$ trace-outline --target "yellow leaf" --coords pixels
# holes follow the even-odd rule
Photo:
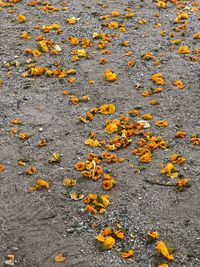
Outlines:
[[[26,165],[25,161],[21,160],[19,160],[18,163],[18,165],[22,166],[26,166]]]
[[[96,235],[96,239],[100,242],[104,242],[105,238],[105,236],[101,235],[97,236]]]
[[[164,1],[158,0],[157,7],[161,8],[165,8],[166,7],[166,3]]]
[[[107,68],[104,73],[104,76],[107,81],[112,81],[110,82],[117,80],[117,74],[113,72],[108,68]]]
[[[188,47],[186,46],[180,46],[178,50],[178,53],[181,54],[186,54],[190,53],[190,51]]]
[[[77,55],[80,57],[86,57],[87,53],[84,49],[78,49],[77,51]]]
[[[112,249],[112,248],[115,244],[115,239],[111,236],[107,235],[109,236],[105,236],[99,235],[100,236],[96,236],[96,239],[102,244],[104,249],[108,249],[106,250]]]
[[[170,124],[166,121],[158,120],[160,121],[156,121],[155,124],[156,126],[161,127],[166,127]]]
[[[158,267],[169,267],[169,265],[165,263],[163,264],[158,265]]]
[[[72,18],[68,18],[67,20],[68,24],[76,24],[78,20],[77,18],[73,17]]]
[[[12,135],[16,135],[17,131],[17,129],[15,128],[11,128],[10,131],[11,136]]]
[[[161,170],[161,174],[162,173],[169,177],[173,178],[177,178],[179,174],[179,171],[177,170],[176,169],[173,165],[172,163],[168,163],[165,167],[165,168]]]
[[[111,21],[110,23],[109,21],[108,28],[112,29],[116,29],[120,26],[119,25],[117,22],[113,21]]]
[[[40,141],[39,139],[38,146],[41,147],[48,145],[47,144],[47,143],[46,139],[41,139]]]
[[[49,189],[49,183],[46,181],[42,179],[39,179],[39,181],[38,179],[35,185],[36,186],[30,187],[29,188],[29,192],[31,192],[35,190],[43,189],[47,189],[45,190]]]
[[[76,185],[76,180],[75,179],[67,178],[65,180],[64,178],[63,184],[64,186],[71,187]]]
[[[180,80],[175,80],[174,82],[173,80],[173,85],[174,85],[180,89],[183,89],[185,87],[184,83]]]
[[[134,252],[135,254],[134,250],[127,250],[129,251],[122,252],[121,256],[124,258],[128,258],[134,256]]]
[[[59,163],[60,161],[60,157],[59,153],[55,153],[57,152],[53,153],[52,157],[50,158],[49,163]]]
[[[105,239],[104,244],[107,249],[112,249],[112,248],[115,244],[115,239],[114,238],[110,236],[106,236]]]
[[[115,10],[113,11],[112,11],[111,15],[114,17],[119,17],[120,16],[120,12]]]
[[[161,241],[158,242],[156,246],[157,251],[160,253],[166,258],[171,261],[172,260],[174,260],[174,256],[171,254],[170,254],[168,249],[165,243],[161,240]]]
[[[102,182],[102,186],[104,190],[110,190],[113,186],[113,185],[117,183],[112,179],[113,180],[106,180]]]
[[[43,40],[39,42],[40,49],[44,52],[48,52],[49,50],[47,45],[47,41],[45,40]]]
[[[126,238],[125,237],[125,236],[124,232],[120,231],[115,231],[114,234],[117,238],[122,239]]]
[[[106,227],[102,232],[102,235],[105,236],[112,234],[113,231],[112,230],[110,227]]]
[[[157,73],[153,75],[152,75],[150,79],[156,84],[159,85],[165,85],[165,79],[162,73]]]
[[[22,120],[17,118],[18,119],[14,119],[10,122],[13,124],[16,125],[22,125]]]
[[[31,175],[35,174],[36,172],[36,168],[33,166],[29,167],[25,172],[26,174]],[[18,163],[19,165],[19,162]]]
[[[116,106],[115,105],[111,103],[112,104],[104,104],[100,106],[99,111],[101,114],[107,114],[105,115],[109,114],[113,114],[116,110]]]
[[[96,147],[100,145],[100,142],[98,140],[94,140],[90,138],[86,140],[85,143],[87,145],[91,146],[92,147]]]
[[[20,23],[24,23],[26,21],[26,17],[24,15],[20,14],[17,16],[18,23],[19,22]]]
[[[24,133],[20,133],[19,137],[21,138],[19,139],[25,140],[29,139],[30,135],[29,133],[23,132]]]
[[[111,134],[117,131],[118,131],[118,127],[117,124],[110,122],[112,123],[109,123],[106,125],[105,132],[109,134]]]
[[[149,233],[147,233],[150,238],[157,239],[159,237],[159,233],[156,231],[153,232],[149,231],[147,232]]]

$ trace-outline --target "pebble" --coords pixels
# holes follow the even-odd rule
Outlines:
[[[88,229],[87,232],[89,233],[93,233],[94,232],[93,229]]]
[[[76,230],[74,228],[70,228],[66,230],[68,233],[72,233]]]
[[[80,221],[82,222],[78,222],[78,226],[80,226],[80,227],[84,225],[84,222]]]
[[[82,227],[78,228],[77,229],[78,234],[79,233],[83,231],[85,229]]]
[[[148,258],[147,255],[140,255],[142,256],[138,259],[145,261],[149,259]]]
[[[39,132],[42,132],[43,130],[43,128],[41,126],[39,129]]]
[[[81,214],[84,214],[85,213],[85,209],[83,208],[81,208],[77,211]]]

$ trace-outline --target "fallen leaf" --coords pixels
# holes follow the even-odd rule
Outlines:
[[[74,201],[80,200],[84,198],[84,195],[81,193],[77,192],[74,192],[70,193],[70,195],[71,199],[76,200]]]
[[[54,257],[55,262],[61,262],[65,261],[66,257],[62,254],[57,254],[59,255],[55,256],[55,259]]]

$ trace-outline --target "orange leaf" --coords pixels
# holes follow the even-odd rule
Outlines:
[[[3,164],[0,164],[0,173],[4,171],[5,168]]]
[[[66,257],[64,256],[62,255],[64,254],[59,254],[54,258],[55,260],[55,262],[61,262],[65,261]]]

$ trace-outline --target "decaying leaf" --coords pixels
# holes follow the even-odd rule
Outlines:
[[[49,163],[59,163],[60,161],[60,157],[59,153],[55,152],[54,152],[52,156],[49,160]]]
[[[74,201],[80,200],[84,198],[84,195],[81,193],[77,192],[74,192],[70,193],[70,195],[71,199],[76,200]]]

